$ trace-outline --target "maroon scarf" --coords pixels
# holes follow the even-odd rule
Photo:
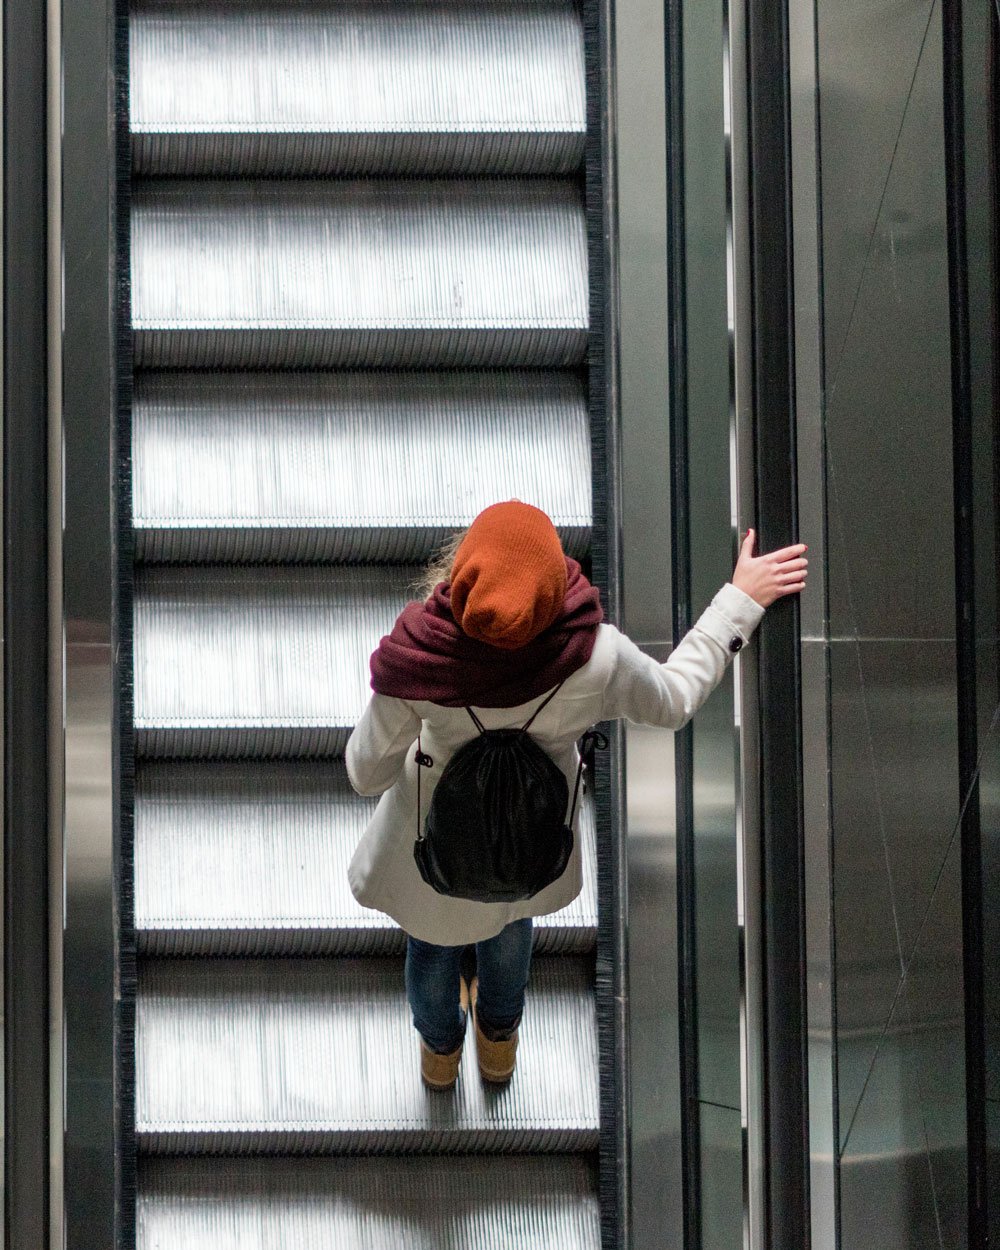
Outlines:
[[[589,660],[603,614],[597,589],[590,584],[575,560],[567,558],[567,589],[563,609],[554,624],[523,647],[513,651],[502,650],[467,636],[456,623],[451,611],[449,583],[439,583],[426,603],[411,602],[403,609],[390,634],[383,638],[371,658],[371,686],[376,692],[402,699],[431,702],[448,707],[507,708],[530,701],[562,682]]]

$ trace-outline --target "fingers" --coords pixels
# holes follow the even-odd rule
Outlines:
[[[778,592],[779,596],[788,596],[803,592],[806,588],[806,581],[799,581],[781,586]]]
[[[780,562],[784,562],[788,560],[803,556],[808,549],[807,545],[801,543],[792,545],[767,553],[771,559]]]
[[[748,529],[747,533],[741,545],[740,554],[741,558],[749,558],[753,556],[753,551],[756,539],[756,535],[754,529]]]

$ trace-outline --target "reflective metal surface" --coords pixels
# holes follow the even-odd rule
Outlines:
[[[438,1250],[447,1245],[479,1250],[600,1250],[599,1221],[589,1161],[567,1156],[529,1158],[513,1156],[502,1160],[453,1157],[445,1169],[432,1160],[403,1157],[345,1161],[340,1159],[243,1161],[155,1160],[145,1166],[139,1212],[139,1250],[201,1250],[206,1245],[263,1250],[292,1243],[300,1250],[326,1250],[331,1246],[363,1246],[378,1250],[398,1250],[405,1227],[406,1250]]]
[[[589,961],[563,956],[535,962],[521,1034],[516,1078],[497,1090],[483,1083],[473,1062],[463,1064],[454,1096],[428,1091],[421,1082],[419,1059],[405,1002],[401,963],[365,960],[148,962],[141,973],[138,1024],[137,1130],[144,1152],[188,1153],[329,1152],[333,1153],[583,1151],[596,1147],[598,1121],[596,1028]]]
[[[966,1091],[969,1145],[969,1243],[1000,1244],[1000,959],[1000,706],[1000,609],[997,570],[1000,553],[1000,450],[996,437],[1000,379],[1000,350],[996,330],[1000,301],[1000,242],[996,227],[1000,189],[1000,158],[995,121],[1000,93],[1000,5],[952,4],[945,42],[946,100],[957,86],[964,115],[964,135],[945,137],[963,163],[964,187],[955,188],[957,171],[952,163],[951,246],[960,249],[964,224],[964,263],[952,256],[953,369],[967,351],[968,411],[959,411],[956,457],[961,501],[965,506],[972,561],[959,566],[960,594],[973,609],[960,650],[960,699],[966,715],[963,753],[964,815],[962,867],[967,1058]],[[967,309],[964,327],[957,318],[956,278],[964,279]],[[955,127],[960,115],[953,103],[949,121]]]
[[[148,1163],[155,1151],[426,1154],[420,1170],[388,1161],[374,1188],[382,1213],[364,1226],[370,1245],[418,1244],[436,1231],[496,1247],[530,1224],[529,1246],[568,1233],[590,1247],[598,1238],[595,1173],[576,1159],[549,1166],[549,1153],[592,1152],[598,1143],[599,1091],[592,953],[596,935],[593,878],[580,905],[538,926],[538,948],[515,1081],[502,1091],[482,1087],[470,1051],[453,1097],[424,1091],[402,985],[401,932],[348,896],[342,868],[372,805],[349,794],[339,754],[368,697],[368,656],[404,601],[419,559],[487,502],[514,493],[553,512],[571,549],[586,554],[593,511],[585,366],[591,305],[582,169],[583,14],[567,3],[364,5],[141,3],[132,10],[132,138],[139,177],[131,226],[137,363],[135,421],[135,727],[137,732],[136,903],[140,934],[138,1135],[141,1245],[191,1246],[234,1236],[263,1239],[294,1203],[304,1244],[329,1245],[351,1236],[351,1212],[374,1174],[367,1159],[323,1163],[328,1189],[315,1193],[316,1165],[289,1161],[269,1175],[214,1158],[177,1172]],[[528,1166],[494,1162],[492,1195],[469,1224],[451,1178],[485,1175],[487,1164],[454,1166],[454,1153],[536,1151],[522,1209],[510,1197]],[[175,1204],[161,1177],[185,1178],[193,1201]],[[305,375],[294,368],[354,365],[366,374]],[[211,172],[230,181],[163,180],[179,173]],[[551,1181],[551,1204],[541,1213],[535,1196]],[[199,957],[219,953],[256,956],[234,963]],[[529,367],[520,372],[472,373],[482,366]]]
[[[758,682],[753,648],[738,655],[734,668],[738,754],[736,809],[737,902],[740,940],[740,1108],[743,1137],[743,1245],[750,1250],[765,1250],[765,1168],[763,1026],[763,935],[760,826]],[[723,19],[725,107],[725,133],[728,144],[727,222],[730,401],[732,464],[730,474],[732,525],[737,539],[756,521],[752,427],[753,331],[750,258],[746,12],[740,4],[725,5]]]
[[[670,469],[668,394],[665,79],[663,5],[643,2],[615,5],[617,108],[617,197],[619,264],[619,351],[621,422],[622,622],[630,636],[661,661],[667,658],[672,635]],[[627,873],[628,1034],[631,1089],[631,1246],[636,1250],[683,1243],[683,1196],[677,983],[676,838],[673,735],[632,725],[626,727],[625,805]]]
[[[809,589],[801,603],[801,684],[803,743],[803,814],[806,851],[806,926],[808,997],[811,1241],[813,1250],[838,1250],[837,1225],[838,1162],[834,1040],[834,976],[831,818],[829,783],[829,637],[826,584],[826,539],[820,251],[818,190],[816,0],[794,0],[789,7],[794,238],[795,242],[795,364],[799,530],[809,547],[810,569]]]
[[[343,763],[193,763],[171,761],[142,767],[136,795],[136,926],[142,951],[159,955],[400,953],[404,935],[386,915],[360,907],[349,890],[346,867],[375,809],[375,800],[361,800],[352,792]],[[584,882],[582,894],[569,907],[535,921],[536,951],[593,950],[597,920],[593,803],[587,794],[581,804]]]
[[[444,538],[467,525],[480,510],[497,499],[518,498],[542,508],[554,519],[569,554],[584,556],[590,540],[590,437],[585,386],[570,374],[531,375],[503,372],[486,374],[332,374],[268,375],[147,374],[138,381],[134,411],[133,508],[140,560],[258,560],[416,561],[428,558]]]
[[[741,1115],[743,1082],[741,1024],[743,1020],[742,923],[738,829],[739,760],[732,675],[728,675],[689,729],[690,779],[689,817],[681,826],[689,910],[685,933],[691,1017],[687,1032],[695,1053],[687,1056],[688,1150],[697,1157],[689,1179],[689,1236],[705,1246],[735,1247],[742,1242],[744,1218],[744,1129]],[[732,242],[732,97],[729,16],[724,6],[685,6],[683,12],[683,98],[686,386],[685,455],[687,576],[686,626],[732,572],[733,525],[736,514],[735,441],[731,330],[735,320]]]
[[[3,589],[4,847],[3,1029],[4,1091],[3,1233],[6,1246],[46,1246],[50,1195],[49,1064],[50,1011],[48,942],[51,919],[49,899],[48,790],[49,685],[47,440],[49,389],[48,327],[50,276],[48,224],[49,174],[47,146],[48,78],[45,4],[27,6],[3,5],[3,185],[0,209],[3,221]]]
[[[630,725],[626,727],[626,808],[628,824],[629,912],[629,1023],[632,1082],[631,1121],[633,1246],[682,1245],[681,1115],[679,1081],[680,1045],[676,992],[677,942],[675,862],[676,832],[672,732]],[[667,659],[667,651],[653,651],[657,659]]]
[[[418,569],[373,566],[358,568],[270,568],[265,578],[257,568],[238,567],[143,568],[137,577],[135,605],[135,723],[141,752],[165,755],[246,754],[252,741],[254,754],[328,754],[340,748],[369,699],[368,659],[381,637],[390,631]]]
[[[824,434],[829,605],[830,755],[835,951],[835,1059],[842,1250],[871,1244],[873,1228],[885,1249],[966,1245],[961,960],[961,897],[959,892],[954,549],[952,533],[952,429],[943,140],[940,5],[928,3],[846,10],[817,8],[825,389]]]
[[[671,570],[668,396],[667,271],[663,23],[662,6],[642,0],[616,6],[618,284],[620,406],[622,415],[621,466],[624,513],[622,519],[622,588],[624,629],[641,644],[671,642]]]
[[[582,362],[587,346],[588,302],[586,230],[579,190],[571,181],[456,181],[402,182],[146,183],[134,196],[132,222],[133,317],[137,364],[146,367],[393,366],[571,366]]]
[[[355,4],[327,8],[271,3],[185,7],[148,2],[135,7],[131,21],[131,128],[138,172],[334,174],[404,170],[425,175],[435,172],[571,173],[582,162],[585,124],[583,35],[581,15],[571,3],[450,5],[407,3],[390,7]]]
[[[54,6],[49,34],[68,54],[51,62],[61,69],[62,96],[58,113],[62,143],[62,267],[53,273],[52,295],[62,308],[61,404],[52,411],[53,450],[64,458],[51,482],[54,512],[62,517],[62,560],[52,568],[62,625],[54,640],[63,666],[64,720],[53,728],[63,764],[64,817],[61,824],[64,895],[55,895],[63,915],[62,944],[63,995],[59,1065],[64,1054],[63,1176],[64,1243],[71,1250],[116,1244],[116,1190],[114,1049],[116,992],[115,803],[115,592],[113,487],[116,378],[113,303],[116,274],[114,223],[114,149],[113,4],[100,0],[95,4]],[[53,89],[58,93],[60,77],[53,74]]]

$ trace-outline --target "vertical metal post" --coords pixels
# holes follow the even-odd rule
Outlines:
[[[21,0],[3,5],[3,259],[4,819],[4,927],[5,1109],[4,1174],[6,1197],[4,1228],[6,1250],[43,1250],[48,1244],[48,879],[47,810],[48,788],[46,472],[47,330],[46,17],[44,0]]]
[[[820,159],[816,0],[789,0],[789,65],[790,81],[796,419],[799,519],[802,537],[810,546],[810,587],[801,604],[804,846],[806,864],[805,889],[808,1008],[811,1233],[814,1250],[836,1250],[839,1243],[837,1203],[839,1151],[839,1134],[834,1033],[833,894],[830,773],[829,626],[826,579],[827,557],[821,282]]]
[[[47,17],[48,317],[47,331],[48,429],[48,587],[49,686],[48,691],[49,740],[48,758],[49,774],[48,829],[49,863],[49,1131],[50,1135],[49,1244],[56,1250],[65,1246],[63,1175],[64,1171],[65,1062],[63,1002],[64,861],[63,856],[64,787],[64,637],[61,570],[63,513],[62,466],[62,330],[63,326],[62,143],[62,79],[61,0],[46,0]]]
[[[964,980],[968,1214],[968,1247],[980,1250],[988,1245],[988,1214],[984,974],[982,853],[977,736],[977,662],[973,461],[973,430],[966,224],[966,195],[962,0],[942,0],[944,137],[946,179],[952,402],[958,725],[959,793],[961,797],[962,925]]]
[[[757,651],[760,742],[760,857],[763,954],[763,1093],[765,1237],[769,1250],[807,1250],[810,1244],[805,912],[800,685],[799,608],[794,600],[774,605],[762,627]],[[753,339],[753,429],[756,475],[757,530],[763,550],[794,542],[797,530],[794,346],[791,208],[789,49],[786,0],[748,0],[746,33]]]
[[[663,661],[671,646],[671,568],[672,564],[669,391],[665,29],[663,0],[620,0],[615,11],[617,205],[617,341],[620,396],[618,541],[621,553],[621,624],[643,649]],[[681,1244],[683,1202],[677,984],[676,849],[672,733],[630,725],[621,731],[625,744],[623,823],[627,875],[622,937],[627,949],[629,1066],[629,1152],[631,1164],[628,1245],[635,1250]]]
[[[741,964],[740,973],[741,1115],[743,1134],[743,1243],[747,1250],[766,1250],[766,1176],[764,1011],[759,752],[759,714],[756,653],[752,650],[743,652],[736,660],[736,714],[739,757],[737,811],[738,898],[737,902]],[[732,518],[736,541],[749,525],[758,525],[754,463],[753,394],[753,319],[751,278],[750,185],[746,10],[741,0],[724,0],[725,130],[727,153],[727,236]]]

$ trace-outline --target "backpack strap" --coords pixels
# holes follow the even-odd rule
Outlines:
[[[520,727],[522,732],[527,731],[534,722],[537,717],[552,700],[561,688],[563,682],[560,682],[544,699],[525,724]],[[487,732],[480,719],[471,707],[466,705],[465,709],[480,734]]]
[[[607,736],[597,730],[592,729],[585,733],[579,743],[579,759],[573,796],[567,825],[572,829],[580,790],[584,765],[587,753],[596,749],[606,749],[609,745]]]
[[[417,842],[423,841],[423,830],[421,824],[421,776],[423,769],[433,767],[433,759],[422,750],[421,737],[418,734],[417,745],[417,750],[414,757],[417,765]]]
[[[525,724],[521,726],[522,732],[526,732],[531,726],[539,715],[558,693],[564,683],[561,681],[545,698]]]

